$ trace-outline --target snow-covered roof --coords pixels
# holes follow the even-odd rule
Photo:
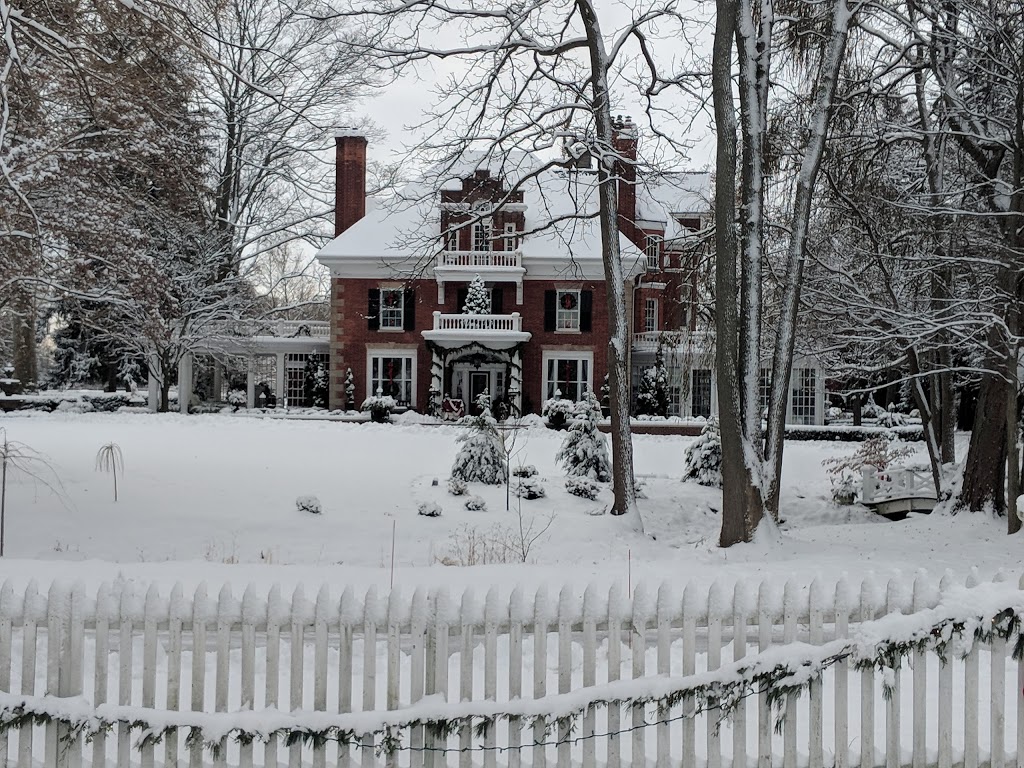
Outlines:
[[[706,216],[711,210],[711,172],[702,171],[698,172],[671,172],[660,175],[657,178],[639,181],[637,187],[637,220],[666,222],[665,239],[670,239],[687,234],[686,230],[681,229],[677,221],[682,218],[694,218]]]
[[[596,174],[545,166],[542,160],[528,153],[511,153],[499,159],[481,156],[465,157],[425,175],[425,180],[408,186],[389,199],[367,198],[366,215],[317,253],[319,260],[343,277],[347,272],[346,265],[373,259],[408,264],[423,264],[438,249],[440,232],[440,190],[460,190],[464,179],[483,169],[504,180],[505,190],[517,186],[523,193],[525,225],[521,246],[524,262],[539,260],[552,264],[562,261],[567,265],[600,264],[601,252]],[[657,185],[657,194],[668,193],[666,212],[706,210],[708,206],[680,209],[677,202],[689,200],[694,207],[706,186],[707,173],[692,180],[689,174],[679,174],[687,184],[671,178]],[[634,263],[641,272],[644,259],[642,252],[624,236],[620,234],[620,247],[627,274]],[[528,269],[528,273],[540,276],[537,271]]]

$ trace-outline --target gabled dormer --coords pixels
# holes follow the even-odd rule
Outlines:
[[[521,190],[511,191],[501,177],[494,175],[487,169],[476,169],[473,173],[458,180],[454,188],[440,190],[440,247],[434,271],[438,284],[439,303],[443,303],[445,282],[464,282],[479,273],[488,282],[514,282],[517,287],[516,302],[522,304],[522,280],[524,272],[520,247],[524,231],[526,207]]]

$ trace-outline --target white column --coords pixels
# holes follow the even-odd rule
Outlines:
[[[179,362],[178,369],[178,397],[179,411],[184,414],[188,414],[188,408],[192,393],[193,371],[193,357],[191,353],[186,353]]]
[[[287,405],[285,398],[285,353],[279,352],[276,357],[277,361],[276,366],[276,385],[277,407],[281,407]]]
[[[522,415],[522,357],[520,349],[513,349],[511,356],[511,361],[508,392],[513,412],[518,415]]]
[[[247,378],[246,409],[253,409],[255,405],[255,373],[254,369],[255,361],[251,355],[247,357]]]
[[[152,412],[157,412],[159,408],[160,384],[154,372],[160,370],[158,361],[155,357],[151,357],[149,363],[149,369],[147,385],[148,385],[148,409]]]
[[[431,367],[431,382],[430,387],[431,391],[437,392],[439,397],[443,394],[443,361],[439,352],[436,348],[432,350]]]

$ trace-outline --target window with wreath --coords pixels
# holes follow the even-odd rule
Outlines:
[[[380,328],[402,330],[404,326],[404,291],[400,288],[386,288],[380,290]]]
[[[415,356],[407,354],[381,353],[372,353],[370,357],[370,391],[374,394],[380,393],[394,398],[400,407],[411,407],[413,403],[413,375],[415,364]]]
[[[576,401],[585,397],[591,386],[591,373],[592,355],[588,353],[575,355],[561,353],[556,356],[546,357],[545,362],[545,396],[547,400],[553,398],[557,390],[561,398]]]
[[[580,290],[561,290],[556,292],[556,330],[561,331],[569,330],[576,331],[580,329]]]

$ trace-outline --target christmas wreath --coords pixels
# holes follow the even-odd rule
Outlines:
[[[577,305],[578,299],[576,294],[571,292],[561,294],[560,303],[563,310],[574,310]]]

